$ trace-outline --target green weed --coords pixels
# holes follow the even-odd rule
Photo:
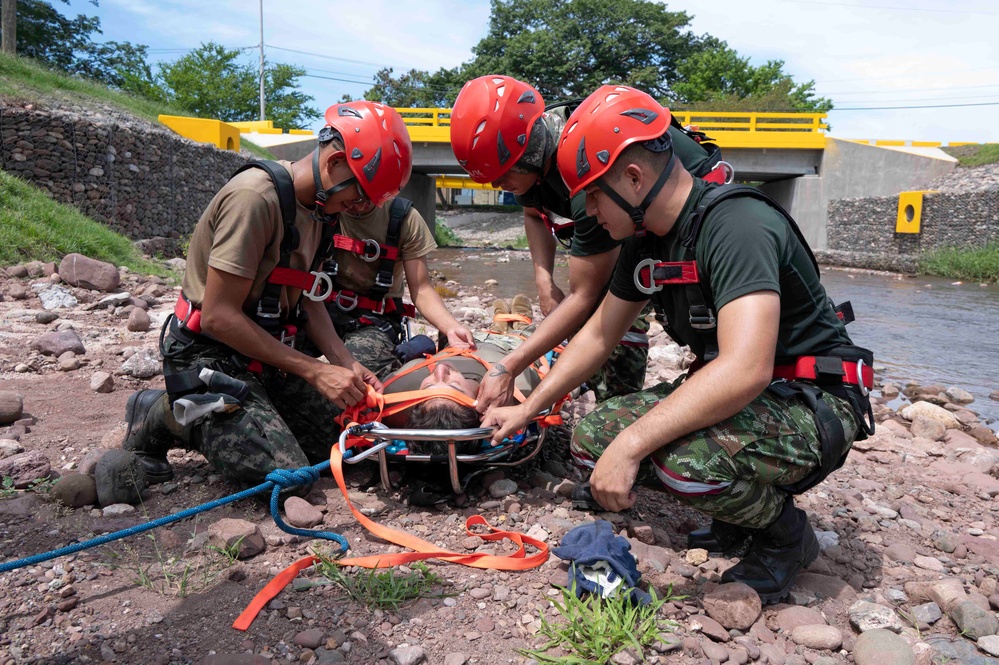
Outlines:
[[[528,238],[527,240],[526,234],[520,234],[513,242],[510,246],[514,249],[519,249],[521,250],[529,248]]]
[[[421,562],[411,564],[409,573],[402,573],[393,569],[347,572],[326,554],[317,552],[316,555],[320,561],[317,565],[318,571],[335,586],[344,590],[349,598],[370,608],[376,608],[397,610],[400,606],[408,601],[420,598],[438,598],[455,595],[438,590],[447,583]]]
[[[999,144],[995,143],[985,144],[947,147],[941,148],[947,153],[958,159],[960,165],[969,168],[999,162]]]
[[[999,283],[999,243],[993,243],[983,248],[945,248],[925,253],[919,259],[920,270],[927,274],[966,281]]]
[[[0,498],[9,498],[16,495],[18,492],[14,487],[14,479],[9,476],[4,476],[0,485]]]
[[[439,247],[459,247],[463,246],[463,242],[450,227],[448,227],[442,217],[437,217],[434,232],[434,239]]]
[[[135,562],[131,566],[135,574],[135,584],[164,595],[183,598],[192,593],[200,593],[214,586],[224,572],[236,563],[241,546],[242,538],[226,548],[211,546],[206,548],[212,555],[201,557],[200,560],[190,561],[180,556],[168,554],[162,550],[154,533],[147,534],[153,545],[153,555],[142,555],[126,545],[126,551]]]
[[[563,589],[561,602],[551,601],[563,621],[555,623],[549,622],[542,611],[540,633],[548,642],[536,649],[518,649],[518,653],[542,663],[565,665],[579,665],[591,663],[607,663],[618,652],[629,649],[641,656],[645,649],[657,641],[663,632],[672,632],[675,623],[659,618],[659,612],[663,605],[672,599],[672,589],[668,590],[665,598],[658,598],[654,589],[649,589],[653,600],[644,606],[636,606],[630,599],[629,594],[622,592],[611,598],[589,594],[583,599],[577,598],[575,590]],[[567,655],[552,655],[546,652],[557,647]]]

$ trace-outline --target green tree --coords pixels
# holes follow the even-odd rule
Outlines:
[[[795,112],[828,112],[833,105],[830,99],[815,96],[814,81],[796,83],[792,76],[783,71],[784,61],[771,60],[760,66],[754,66],[723,42],[719,42],[715,48],[707,49],[688,58],[678,69],[679,76],[671,91],[669,103],[680,108],[697,110]]]
[[[665,102],[682,108],[751,111],[828,111],[833,103],[815,95],[814,82],[797,83],[783,69],[783,61],[773,60],[756,67],[722,41],[708,35],[695,35],[689,28],[690,16],[683,12],[670,12],[663,4],[649,0],[492,0],[488,34],[473,48],[474,58],[458,67],[432,73],[415,69],[395,77],[391,69],[380,70],[365,96],[399,106],[450,106],[465,81],[484,74],[506,74],[534,84],[549,102],[584,97],[603,84],[623,83],[643,89]]]
[[[79,14],[74,17],[65,16],[50,2],[43,0],[17,0],[17,54],[38,60],[54,68],[100,81],[112,87],[123,88],[126,80],[135,71],[148,70],[146,45],[134,45],[129,42],[95,42],[92,37],[102,34],[100,18]],[[68,6],[70,0],[57,0]],[[90,4],[98,6],[97,0],[90,0]]]
[[[256,68],[241,61],[241,50],[229,49],[210,41],[171,63],[161,65],[157,79],[164,99],[196,116],[231,121],[256,120],[259,116],[259,74]],[[320,115],[319,111],[308,104],[314,100],[297,89],[297,79],[306,73],[303,69],[285,64],[274,64],[265,68],[265,100],[268,118],[274,120],[276,126],[287,129],[301,127]]]

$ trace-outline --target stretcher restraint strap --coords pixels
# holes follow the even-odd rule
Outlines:
[[[487,541],[509,540],[518,546],[516,552],[503,556],[480,553],[462,554],[441,549],[437,546],[413,535],[374,522],[357,510],[350,501],[342,469],[342,457],[338,446],[334,445],[331,450],[330,467],[348,507],[361,525],[375,536],[414,551],[391,554],[362,556],[336,560],[336,564],[342,566],[356,566],[370,569],[391,567],[429,559],[436,559],[480,569],[525,570],[540,567],[549,557],[549,548],[546,543],[518,532],[499,530],[493,527],[480,515],[472,515],[465,521],[466,532]],[[235,629],[246,631],[263,608],[295,578],[299,572],[318,562],[318,557],[310,556],[295,562],[270,581],[254,598],[232,625]],[[471,530],[478,525],[486,527],[488,533],[481,533]],[[535,553],[527,555],[526,544],[536,549]]]

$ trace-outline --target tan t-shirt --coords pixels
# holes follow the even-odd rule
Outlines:
[[[404,276],[403,261],[425,256],[437,247],[432,235],[420,213],[413,207],[401,224],[399,244],[399,256],[393,268],[393,287],[387,292],[389,297],[402,297],[404,290]],[[333,254],[338,266],[337,280],[341,288],[365,294],[373,283],[378,272],[380,259],[368,263],[358,255],[346,250],[336,249]],[[340,217],[339,234],[361,240],[371,239],[380,244],[385,244],[390,216],[391,201],[365,215],[356,217],[342,213]]]
[[[267,172],[256,168],[242,172],[233,178],[215,195],[202,215],[191,237],[182,291],[199,308],[203,300],[209,266],[218,270],[253,280],[252,288],[243,308],[249,316],[254,314],[268,277],[280,258],[280,248],[284,230],[277,191]],[[300,238],[298,247],[291,255],[289,268],[309,271],[321,239],[322,224],[312,219],[310,211],[298,202],[295,222]],[[282,287],[282,317],[287,316],[290,306],[296,305],[302,291],[292,287]],[[291,162],[281,161],[282,165],[291,172]]]

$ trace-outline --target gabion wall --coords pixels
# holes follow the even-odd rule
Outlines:
[[[999,189],[962,193],[940,193],[924,195],[919,234],[895,234],[898,205],[898,197],[884,197],[830,201],[828,219],[828,249],[837,252],[873,254],[890,263],[894,258],[946,247],[982,248],[990,243],[999,243]]]
[[[251,159],[237,153],[190,141],[167,130],[119,118],[96,119],[71,112],[30,110],[11,106],[0,106],[0,168],[48,191],[54,200],[73,205],[89,216],[134,240],[157,237],[178,238],[190,232],[213,195],[236,169]]]

